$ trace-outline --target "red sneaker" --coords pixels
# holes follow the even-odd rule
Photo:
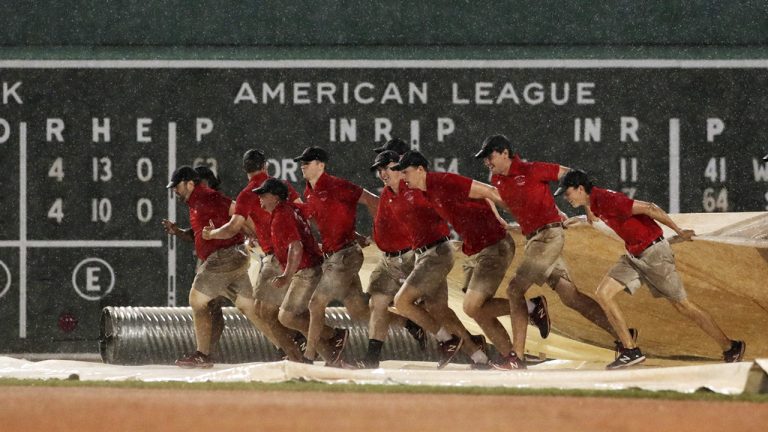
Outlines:
[[[493,368],[499,370],[518,370],[527,369],[525,362],[518,357],[514,352],[510,352],[508,355],[504,356],[499,360],[492,360],[490,363]]]

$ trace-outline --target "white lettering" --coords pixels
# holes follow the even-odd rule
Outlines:
[[[592,94],[592,90],[594,89],[595,85],[594,83],[584,82],[578,82],[577,85],[577,94],[576,100],[578,105],[587,105],[596,104]]]
[[[543,102],[544,100],[543,86],[539,83],[531,83],[526,85],[523,92],[524,100],[531,105],[537,105]]]
[[[64,142],[63,133],[65,126],[63,120],[59,118],[48,118],[46,122],[46,142],[51,142],[55,135],[57,142]]]
[[[403,100],[400,94],[400,91],[395,83],[389,83],[385,89],[384,93],[380,101],[380,104],[385,104],[391,100],[396,102],[401,105],[403,104]]]
[[[459,88],[457,83],[453,82],[452,85],[452,103],[458,105],[466,105],[470,103],[470,102],[469,98],[459,98]]]
[[[386,118],[375,118],[374,123],[374,142],[378,142],[383,140],[387,140],[391,139],[392,121]]]
[[[92,142],[99,142],[99,136],[103,136],[104,142],[111,142],[110,125],[110,118],[103,118],[104,124],[102,125],[99,124],[99,118],[92,118]]]
[[[451,134],[455,131],[455,125],[454,121],[450,118],[437,118],[437,142],[445,142],[445,137]]]
[[[137,121],[136,130],[137,138],[137,142],[141,142],[148,143],[152,141],[151,135],[149,135],[150,128],[148,127],[152,124],[152,119],[148,118],[138,118]]]
[[[254,104],[258,103],[254,93],[249,83],[245,81],[241,86],[238,92],[234,101],[234,104],[238,104],[242,101],[248,101]]]
[[[293,88],[294,94],[293,103],[297,105],[304,104],[308,104],[311,102],[309,96],[310,83],[306,82],[301,82],[297,83],[294,83]]]
[[[20,97],[16,92],[22,83],[21,81],[18,81],[13,84],[13,86],[9,88],[7,82],[3,82],[3,104],[7,105],[9,101],[9,97],[11,97],[15,100],[17,104],[21,105],[23,103]]]
[[[628,137],[632,139],[633,142],[638,142],[637,130],[639,126],[638,118],[632,117],[621,117],[620,124],[620,142],[626,142]]]
[[[724,131],[724,123],[721,119],[717,118],[707,118],[707,142],[714,142],[714,138],[719,135]]]
[[[212,120],[208,118],[196,118],[196,141],[201,142],[203,136],[208,134],[212,132],[214,126]]]
[[[285,104],[285,84],[281,81],[274,89],[270,88],[268,83],[262,83],[262,103],[266,104],[269,100],[278,99],[280,104]]]

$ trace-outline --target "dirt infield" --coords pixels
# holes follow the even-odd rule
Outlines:
[[[398,394],[200,390],[1,387],[0,392],[0,429],[6,432],[25,431],[141,431],[148,430],[171,431],[290,431],[319,430],[350,431],[518,431],[600,431],[614,429],[624,432],[654,431],[699,432],[728,430],[763,431],[768,423],[768,404],[741,402],[716,402],[576,397],[512,396],[435,394]]]

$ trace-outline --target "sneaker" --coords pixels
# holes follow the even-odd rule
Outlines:
[[[180,358],[175,361],[176,365],[182,368],[212,368],[214,364],[213,363],[210,358],[210,356],[206,355],[199,351],[195,351],[195,352],[186,356]]]
[[[329,359],[327,359],[328,363],[332,364],[336,364],[340,359],[347,341],[349,333],[347,329],[341,329],[337,328],[333,337],[329,341],[330,346],[332,351]]]
[[[606,369],[612,370],[626,367],[641,363],[641,362],[645,361],[646,357],[642,353],[640,349],[636,347],[631,349],[623,349],[621,353],[615,361],[607,365]]]
[[[529,299],[534,305],[534,309],[529,315],[529,322],[538,328],[540,333],[541,338],[547,338],[550,332],[551,323],[548,311],[546,298],[544,296],[540,296]]]
[[[625,348],[620,340],[614,341],[615,347],[615,359],[617,359],[621,353]],[[636,345],[639,335],[639,330],[634,328],[629,328],[628,330],[630,334],[632,340]]]
[[[307,341],[305,336],[300,332],[296,332],[293,338],[293,341],[297,346],[300,349],[301,353],[305,353]]]
[[[427,346],[427,335],[425,331],[419,326],[411,320],[407,320],[405,328],[412,337],[417,341],[419,346],[422,351],[425,351]]]
[[[438,362],[438,369],[444,368],[456,355],[463,344],[463,340],[457,336],[453,336],[450,340],[443,342],[438,342],[438,348],[440,355]]]
[[[356,369],[378,369],[380,364],[379,360],[369,359],[362,359],[364,360],[359,360],[355,362],[355,365],[354,365]]]
[[[479,335],[471,335],[470,338],[473,343],[478,346],[481,351],[486,354],[488,353],[488,345],[485,336],[481,334],[477,334]]]
[[[735,340],[731,342],[731,348],[728,350],[723,352],[723,358],[726,363],[738,362],[742,360],[745,352],[746,344],[744,341],[739,341]]]
[[[514,352],[510,352],[508,355],[504,356],[497,360],[490,361],[491,366],[495,369],[500,370],[514,370],[527,369],[526,363],[517,356]]]

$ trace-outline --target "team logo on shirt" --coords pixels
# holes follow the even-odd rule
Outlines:
[[[526,181],[526,176],[522,175],[517,175],[519,176],[514,177],[514,180],[516,185],[521,187],[525,185]]]

